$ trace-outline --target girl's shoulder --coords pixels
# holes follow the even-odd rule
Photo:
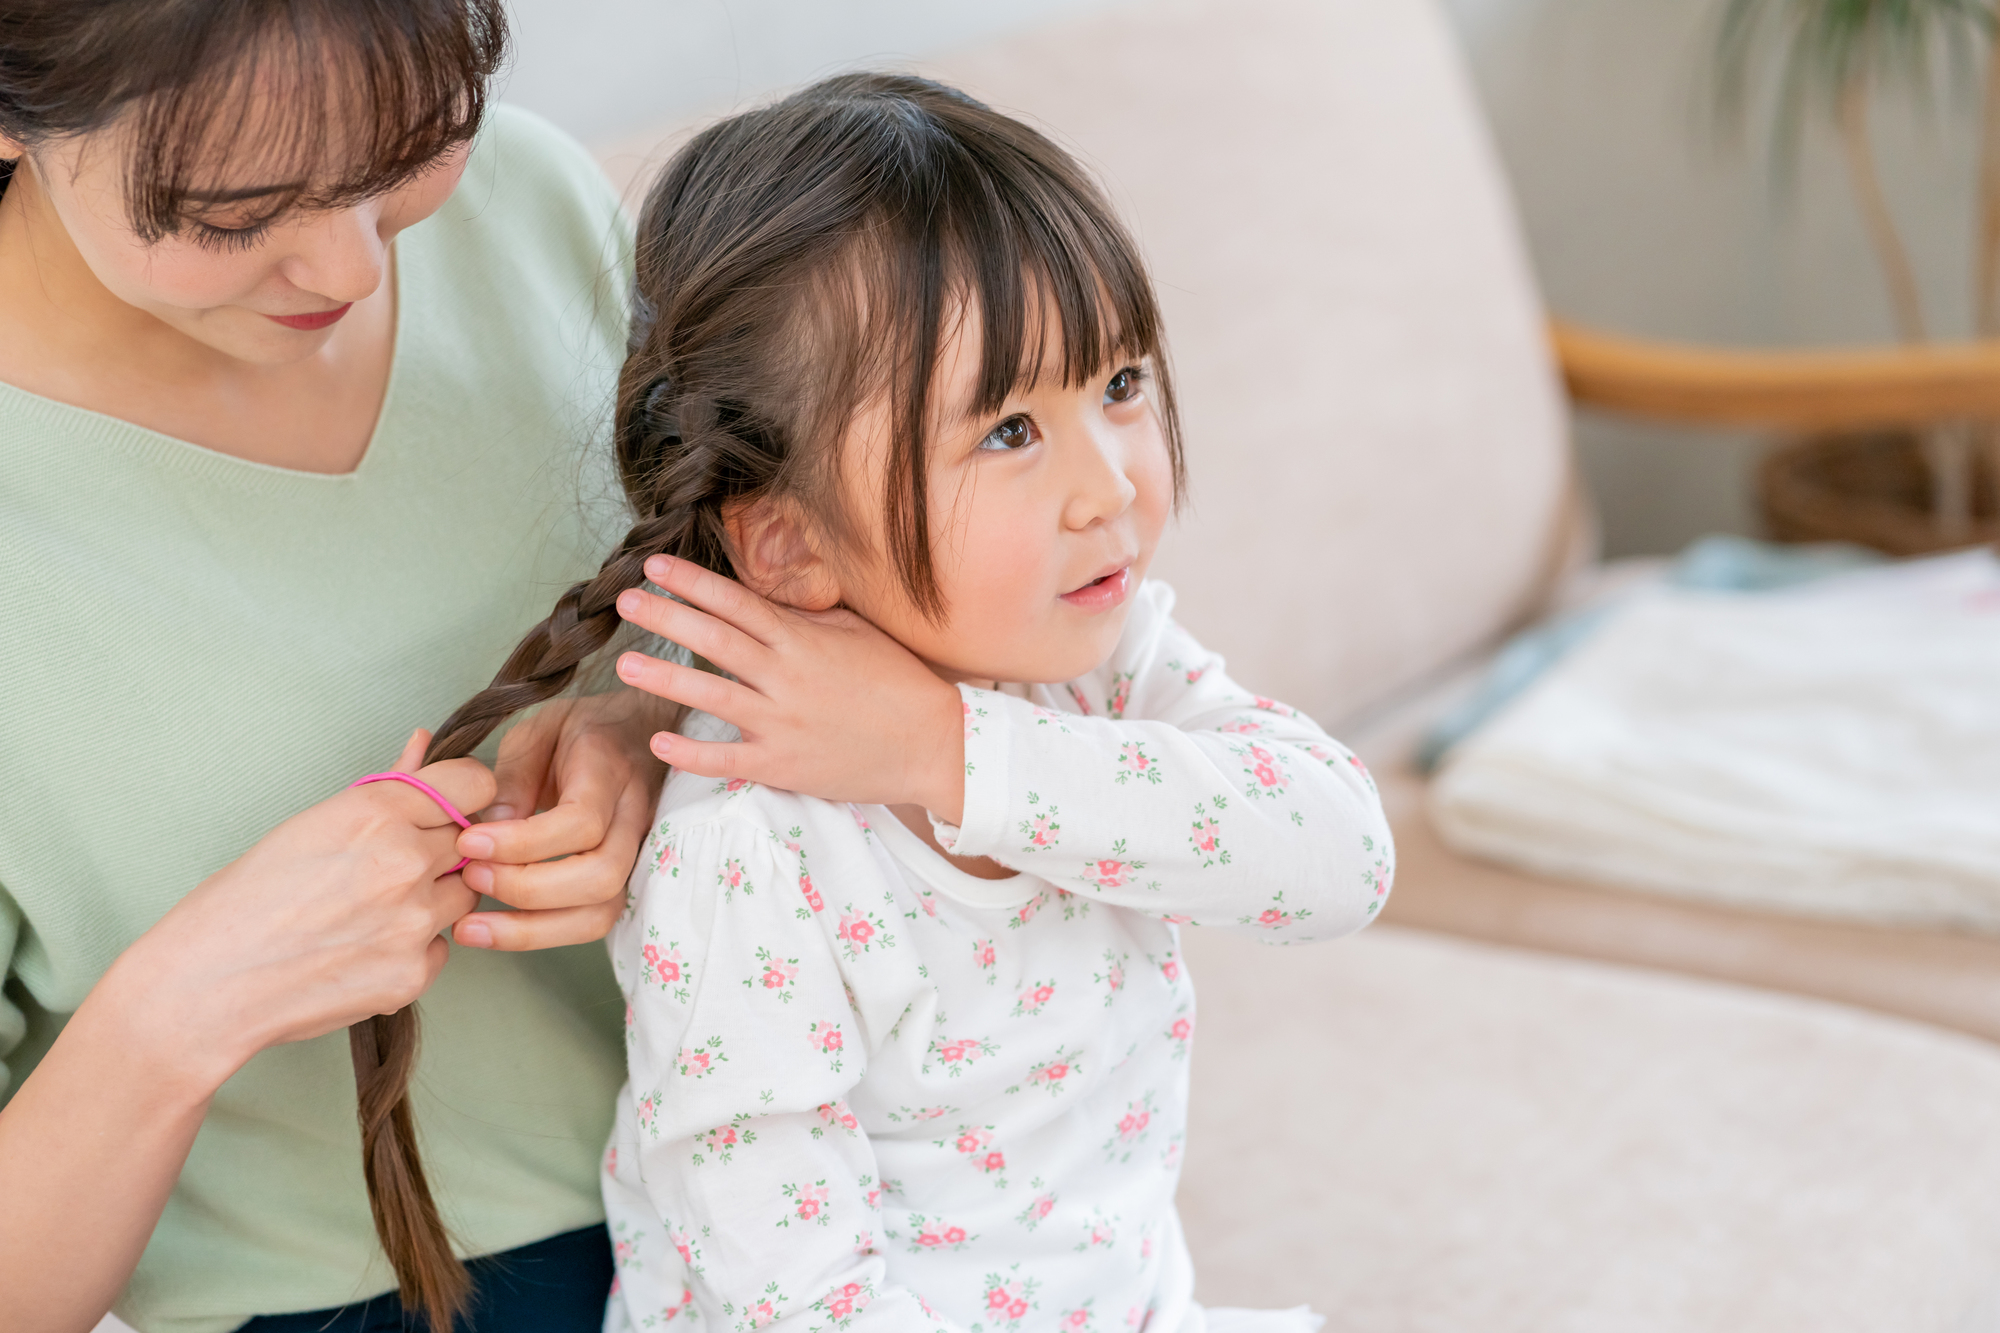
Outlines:
[[[852,807],[739,779],[718,779],[675,769],[665,780],[657,808],[656,826],[685,831],[707,826],[735,826],[764,837],[775,837],[781,845],[810,832],[819,843],[831,837],[865,839],[867,826],[856,818]],[[679,730],[690,739],[723,743],[736,742],[739,732],[731,725],[705,713],[691,712]]]

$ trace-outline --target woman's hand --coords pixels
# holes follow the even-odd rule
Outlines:
[[[653,732],[678,722],[680,709],[633,690],[619,690],[606,695],[553,700],[512,728],[503,739],[496,764],[497,792],[478,823],[458,837],[459,854],[474,859],[462,874],[467,885],[518,910],[473,913],[459,922],[453,936],[460,944],[503,950],[532,950],[597,940],[607,933],[624,908],[626,882],[648,828],[665,770],[647,746]]]
[[[132,1017],[159,1025],[155,1049],[180,1052],[186,1070],[200,1070],[211,1091],[251,1056],[268,1046],[315,1037],[409,1004],[431,985],[447,959],[443,931],[476,905],[476,895],[447,870],[456,862],[455,826],[433,800],[403,783],[378,783],[343,791],[281,823],[239,858],[206,878],[120,957],[101,984],[112,995],[145,996]],[[460,759],[416,769],[429,735],[418,731],[395,767],[420,776],[461,808],[477,808],[492,799],[494,777],[476,760]]]
[[[870,622],[848,611],[802,612],[768,602],[737,583],[686,561],[656,555],[646,566],[647,576],[683,603],[634,589],[619,596],[621,617],[689,649],[732,674],[735,680],[630,652],[619,657],[618,673],[629,685],[702,710],[738,727],[740,743],[699,742],[665,732],[652,737],[653,753],[674,766],[703,776],[750,781],[835,801],[920,805],[952,823],[961,819],[964,781],[963,704],[957,690]]]

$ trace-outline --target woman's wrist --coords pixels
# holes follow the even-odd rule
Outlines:
[[[198,1111],[264,1045],[244,1022],[250,1015],[232,1012],[216,993],[156,962],[149,938],[144,935],[106,971],[64,1027],[63,1038],[80,1040],[90,1047],[116,1053],[122,1077],[140,1078],[156,1102]],[[218,1024],[218,1015],[231,1021]]]

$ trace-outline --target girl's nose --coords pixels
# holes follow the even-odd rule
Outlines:
[[[340,303],[359,301],[374,293],[384,279],[387,257],[387,239],[379,233],[376,207],[366,205],[332,210],[316,217],[303,228],[292,253],[280,268],[295,287]]]
[[[1139,491],[1127,470],[1127,451],[1114,431],[1100,425],[1084,432],[1077,448],[1070,452],[1075,461],[1069,481],[1070,491],[1063,514],[1065,526],[1073,530],[1083,530],[1097,523],[1115,519],[1131,507]]]

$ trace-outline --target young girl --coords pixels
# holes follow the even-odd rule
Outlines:
[[[1133,244],[1077,166],[1044,137],[950,90],[912,78],[850,75],[715,126],[686,146],[652,192],[639,227],[640,320],[620,388],[621,468],[639,523],[596,581],[576,587],[495,685],[448,726],[484,726],[559,682],[625,618],[693,651],[714,670],[625,654],[624,679],[702,711],[655,745],[674,767],[611,949],[627,998],[628,1071],[603,1181],[621,1272],[606,1328],[839,1329],[1202,1331],[1176,1208],[1195,1004],[1177,933],[1189,921],[1296,943],[1358,930],[1380,908],[1391,874],[1390,834],[1359,762],[1297,712],[1242,688],[1171,618],[1172,592],[1144,577],[1179,490],[1180,455],[1158,311]],[[1262,1317],[1270,1329],[1316,1326],[1299,1311]]]

